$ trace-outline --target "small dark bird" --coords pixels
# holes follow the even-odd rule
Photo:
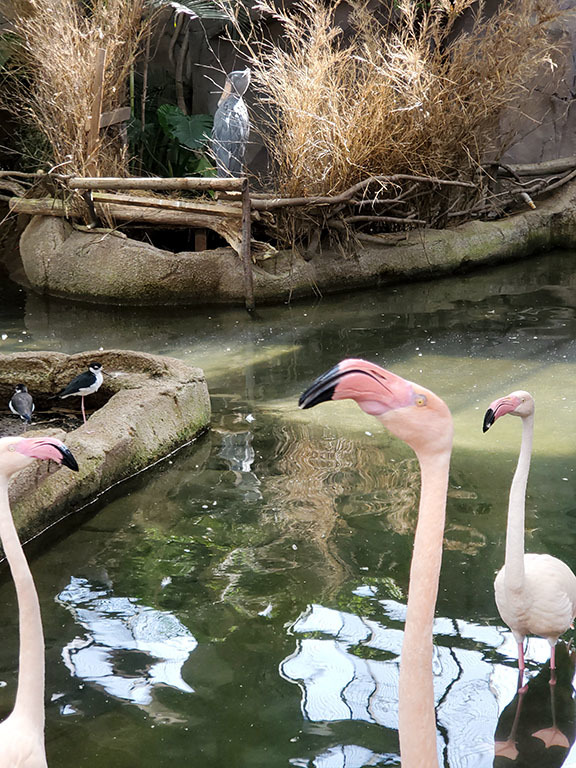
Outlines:
[[[66,398],[75,395],[81,396],[82,412],[84,423],[86,423],[86,418],[84,404],[84,397],[94,393],[98,390],[103,381],[103,376],[102,365],[96,361],[89,364],[89,370],[82,373],[75,377],[64,389],[59,392],[57,396],[61,398]]]
[[[32,396],[28,392],[26,385],[22,384],[16,384],[15,392],[9,403],[9,407],[12,413],[18,416],[24,421],[30,424],[32,420],[32,414],[35,408]]]
[[[230,72],[227,76],[225,85],[215,114],[213,123],[211,148],[216,161],[218,177],[238,177],[242,175],[243,171],[245,149],[249,136],[250,128],[248,110],[242,97],[248,88],[250,81],[250,68],[242,70]]]

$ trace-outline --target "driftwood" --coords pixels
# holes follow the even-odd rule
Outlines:
[[[252,200],[252,206],[254,210],[266,211],[286,207],[306,206],[310,207],[322,205],[333,205],[351,200],[357,194],[372,184],[378,183],[382,185],[389,184],[395,184],[401,181],[412,181],[449,186],[454,186],[475,189],[477,185],[471,182],[438,179],[434,177],[420,176],[405,174],[395,174],[388,176],[372,176],[356,184],[339,194],[331,196],[320,196],[293,198],[260,198]]]
[[[497,163],[487,166],[488,169],[498,166],[498,176],[516,176],[520,177],[553,175],[566,173],[576,168],[576,156],[569,156],[567,157],[536,163],[524,164],[503,164]]]
[[[246,178],[168,178],[146,177],[122,178],[79,177],[57,173],[24,174],[20,172],[0,171],[0,190],[17,195],[19,200],[10,202],[13,211],[84,219],[85,224],[97,227],[99,218],[112,226],[121,222],[133,226],[190,227],[196,230],[199,242],[203,239],[202,230],[211,229],[223,237],[245,262],[244,238],[252,222],[261,219],[272,240],[289,241],[297,232],[309,254],[317,249],[311,246],[327,231],[338,231],[367,243],[381,242],[391,229],[408,231],[423,227],[442,228],[448,221],[499,218],[512,211],[535,206],[535,200],[568,183],[576,176],[576,156],[547,162],[523,165],[487,164],[480,174],[478,183],[410,174],[379,175],[370,177],[335,195],[283,198],[266,193],[246,193]],[[219,200],[136,195],[129,192],[136,190],[219,191]],[[418,204],[418,198],[440,188],[461,188],[462,194],[451,194],[446,206],[431,210]],[[249,239],[254,256],[267,257],[275,251],[272,247]],[[246,297],[249,305],[250,277],[246,271]],[[34,194],[35,181],[40,191],[34,198],[22,196]],[[78,192],[85,199],[82,208],[78,207]],[[63,200],[56,200],[61,189]],[[30,192],[25,188],[34,185]]]
[[[182,211],[194,213],[203,213],[215,215],[227,215],[239,217],[242,215],[242,202],[227,202],[204,200],[188,200],[134,196],[119,194],[109,194],[101,192],[94,192],[92,198],[95,203],[115,204],[120,203],[137,207],[156,208],[165,210]]]
[[[242,191],[242,210],[241,233],[241,249],[240,253],[243,264],[245,291],[245,306],[248,311],[254,311],[254,296],[253,277],[250,248],[251,240],[251,209],[250,192],[248,179],[244,179],[244,183]]]
[[[125,189],[142,190],[160,189],[165,190],[231,190],[242,191],[243,178],[202,178],[198,177],[168,178],[140,177],[129,178],[85,177],[67,177],[66,184],[70,189],[113,190]]]
[[[95,214],[101,219],[141,225],[146,224],[164,227],[196,227],[212,229],[224,238],[237,253],[241,253],[242,229],[242,221],[241,210],[233,216],[228,213],[208,213],[204,211],[184,210],[171,208],[167,209],[148,206],[138,206],[117,202],[104,203],[94,199]],[[9,202],[11,210],[16,213],[62,217],[71,217],[71,206],[65,201],[52,198],[33,199],[29,198],[15,198]]]

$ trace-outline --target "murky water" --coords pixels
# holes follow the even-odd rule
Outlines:
[[[255,319],[236,309],[149,311],[105,309],[44,300],[5,287],[0,306],[0,352],[47,349],[75,352],[88,349],[123,347],[174,356],[205,369],[213,399],[213,430],[180,453],[122,486],[97,507],[74,517],[59,538],[36,547],[33,569],[41,599],[47,646],[47,748],[51,766],[151,766],[356,768],[398,764],[397,711],[398,662],[418,491],[418,469],[413,455],[350,402],[330,403],[302,413],[296,406],[298,395],[312,379],[347,355],[369,358],[438,392],[452,408],[456,427],[443,566],[437,610],[435,676],[440,757],[449,768],[492,766],[498,718],[504,739],[514,715],[517,653],[511,634],[500,625],[492,593],[493,575],[503,562],[506,498],[519,447],[520,421],[505,418],[484,436],[480,426],[488,403],[516,388],[530,389],[537,401],[535,448],[527,509],[528,549],[558,555],[576,570],[575,490],[576,268],[572,253],[551,255],[464,277],[259,310]],[[546,641],[529,641],[531,683],[519,732],[535,766],[559,765],[558,750],[529,735],[551,724],[547,671],[537,676],[549,654]],[[16,605],[7,573],[0,583],[0,716],[9,710],[14,695],[17,642]],[[573,742],[575,716],[568,660],[557,687],[556,714]],[[576,753],[564,763],[576,767]]]

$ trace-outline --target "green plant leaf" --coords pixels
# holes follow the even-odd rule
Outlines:
[[[206,145],[209,140],[213,119],[209,114],[186,115],[175,105],[163,104],[158,108],[157,113],[158,122],[167,136],[177,141],[182,146],[191,150],[199,149]]]

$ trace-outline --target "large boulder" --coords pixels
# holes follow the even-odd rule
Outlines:
[[[537,208],[494,221],[472,221],[450,229],[423,229],[406,232],[392,244],[350,242],[347,251],[325,250],[307,260],[294,251],[283,251],[253,267],[255,303],[287,301],[292,298],[378,285],[445,274],[479,265],[526,257],[554,247],[573,248],[576,244],[576,186],[574,182],[546,201],[539,202]],[[105,304],[163,305],[221,303],[242,304],[245,298],[242,262],[231,248],[191,252],[172,253],[141,242],[100,233],[89,234],[75,230],[63,219],[36,216],[21,236],[20,249],[25,278],[34,290],[47,295]]]
[[[42,430],[40,422],[27,435],[52,434],[63,440],[75,455],[80,468],[77,474],[48,462],[37,462],[14,477],[10,485],[10,496],[14,517],[21,536],[28,538],[40,532],[63,516],[93,499],[109,487],[143,469],[194,438],[209,425],[211,401],[202,369],[190,367],[175,359],[128,351],[113,350],[67,355],[53,352],[21,353],[0,356],[0,402],[8,402],[16,383],[25,382],[34,396],[38,411],[51,402],[51,398],[77,374],[86,370],[90,361],[98,361],[108,373],[100,390],[86,400],[88,410],[97,409],[85,424],[67,434],[60,430]],[[15,421],[13,434],[21,431],[20,423]],[[56,402],[69,404],[70,400]]]

